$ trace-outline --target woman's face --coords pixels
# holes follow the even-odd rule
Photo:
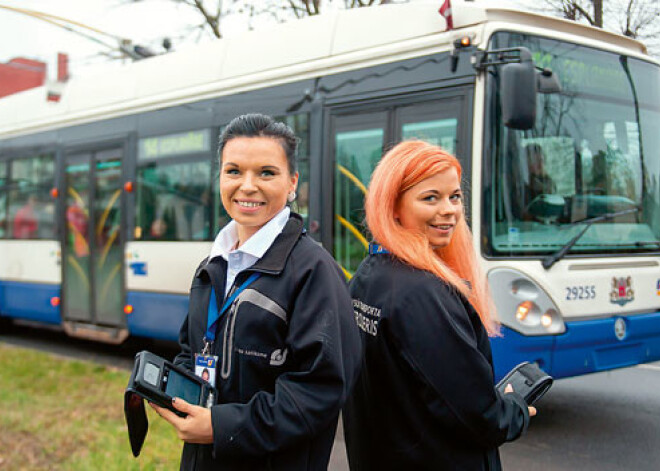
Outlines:
[[[227,142],[223,150],[220,177],[220,192],[223,206],[229,215],[238,225],[239,243],[243,243],[285,207],[289,193],[295,191],[299,174],[290,175],[285,151],[277,139],[268,137],[236,137]]]
[[[413,232],[421,233],[426,237],[433,248],[442,248],[448,245],[455,229],[463,214],[462,196],[459,179],[456,169],[452,168],[446,171],[425,179],[404,192],[400,198],[395,212],[395,216],[403,227]]]

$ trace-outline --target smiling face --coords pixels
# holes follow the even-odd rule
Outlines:
[[[220,191],[223,206],[229,215],[237,224],[240,246],[283,209],[287,201],[288,194],[295,191],[299,174],[290,175],[287,158],[283,148],[277,139],[268,137],[237,137],[228,141],[223,150],[222,155],[220,179]]]
[[[413,232],[422,234],[426,237],[433,248],[442,248],[448,245],[455,229],[463,214],[462,194],[460,187],[460,183],[456,169],[452,168],[426,179],[411,187],[401,195],[395,212],[395,216],[403,227]]]

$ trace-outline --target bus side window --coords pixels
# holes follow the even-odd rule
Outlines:
[[[147,240],[183,241],[188,240],[208,240],[211,236],[211,203],[210,199],[211,185],[211,159],[185,163],[156,161],[140,166],[138,170],[138,183],[136,221],[136,227],[140,228],[136,233],[136,238]]]
[[[11,167],[10,178],[4,196],[6,203],[5,223],[8,237],[15,239],[54,239],[54,222],[55,212],[54,203],[49,193],[54,184],[54,159],[52,155],[41,155],[33,157],[16,159],[10,162]]]

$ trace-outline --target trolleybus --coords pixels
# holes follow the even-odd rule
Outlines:
[[[71,78],[57,103],[47,101],[44,87],[0,99],[0,316],[60,326],[70,335],[120,344],[128,335],[174,340],[187,310],[187,291],[196,265],[208,254],[213,237],[228,218],[219,210],[217,137],[223,126],[239,113],[265,112],[289,123],[300,137],[298,210],[304,217],[308,232],[332,253],[349,278],[366,253],[368,238],[364,223],[363,201],[370,175],[384,150],[403,139],[419,138],[434,142],[458,156],[465,170],[466,209],[484,270],[490,280],[503,333],[492,341],[498,377],[521,360],[535,361],[557,378],[660,360],[660,69],[639,41],[568,21],[483,3],[454,1],[452,30],[448,30],[435,2],[392,5],[322,15],[154,57],[92,77]]]

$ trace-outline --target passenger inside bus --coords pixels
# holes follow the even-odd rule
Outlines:
[[[13,239],[33,239],[37,237],[38,227],[38,220],[36,214],[36,204],[37,200],[36,195],[30,194],[27,198],[26,202],[22,207],[18,209],[14,217],[13,224]]]
[[[524,188],[524,200],[523,220],[535,220],[543,222],[547,224],[556,220],[564,211],[565,199],[561,196],[556,194],[557,190],[555,182],[546,170],[546,160],[541,145],[534,143],[530,143],[525,146],[525,154],[528,173],[527,176],[527,182]]]
[[[526,200],[529,204],[538,196],[544,194],[554,194],[556,191],[556,185],[552,178],[547,172],[545,166],[545,158],[542,147],[538,144],[532,143],[525,146],[525,155],[527,160],[528,176],[528,182],[526,186]]]

